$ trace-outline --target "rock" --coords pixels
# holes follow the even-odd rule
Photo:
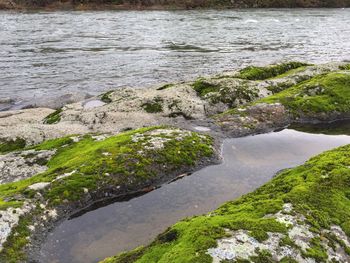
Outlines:
[[[41,190],[49,186],[52,183],[46,182],[39,182],[41,183],[36,183],[32,185],[31,184],[28,188],[32,190],[37,190],[35,191]]]
[[[5,155],[0,155],[0,183],[13,182],[28,178],[39,173],[41,173],[47,170],[45,164],[51,157],[55,152],[54,150],[48,151],[45,150],[41,151],[30,150],[26,151],[9,153]]]
[[[20,208],[16,208],[16,212],[14,214],[14,209],[10,207],[5,210],[0,211],[0,216],[1,214],[0,221],[0,251],[2,250],[4,242],[6,241],[12,230],[18,223],[21,216],[28,213],[29,212],[33,209],[32,205],[28,203],[24,203],[22,207]]]
[[[54,124],[44,124],[44,118],[55,111],[45,108],[40,108],[5,112],[0,112],[0,139],[24,138],[28,144],[35,144],[47,139],[51,139],[73,134],[100,133],[108,133],[112,134],[129,129],[134,129],[147,126],[166,125],[172,125],[187,128],[191,122],[198,122],[208,119],[233,107],[239,107],[244,104],[268,96],[277,90],[282,90],[317,75],[338,69],[341,63],[329,63],[329,64],[301,67],[271,79],[255,81],[236,78],[237,72],[229,72],[215,77],[198,79],[197,81],[141,89],[131,88],[120,88],[89,100],[84,100],[86,96],[80,97],[72,94],[64,97],[65,101],[76,101],[79,97],[82,101],[65,105],[59,113],[59,121]],[[282,120],[281,115],[285,110],[281,107],[267,106],[263,107],[261,105],[257,107],[250,107],[251,112],[257,111],[252,118],[242,119],[223,119],[223,126],[224,131],[235,129],[232,135],[238,134],[242,135],[261,131],[271,127],[275,124],[283,126],[288,120]],[[277,117],[269,118],[268,114],[273,114],[273,107],[277,112]],[[325,119],[329,118],[328,114],[319,118]],[[252,129],[256,124],[257,120],[257,129]],[[264,121],[269,121],[265,126]],[[322,91],[317,89],[316,93]],[[261,112],[262,116],[258,116]]]

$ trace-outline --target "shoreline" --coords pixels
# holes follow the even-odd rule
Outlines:
[[[312,65],[297,61],[263,67],[251,66],[237,71],[229,72],[184,83],[170,84],[142,89],[123,88],[107,92],[94,98],[94,103],[87,105],[84,101],[66,105],[58,110],[39,108],[0,112],[0,151],[3,162],[11,168],[8,176],[4,175],[0,199],[1,208],[10,216],[13,209],[22,216],[17,223],[19,231],[14,223],[0,256],[6,258],[34,257],[47,231],[66,218],[74,211],[80,211],[96,201],[138,191],[148,191],[181,175],[201,168],[219,160],[222,139],[264,133],[286,127],[293,123],[326,122],[350,118],[349,98],[345,96],[348,86],[350,65],[345,63],[330,63],[322,65]],[[16,242],[18,236],[32,242],[28,248]],[[319,96],[323,99],[320,105]]]

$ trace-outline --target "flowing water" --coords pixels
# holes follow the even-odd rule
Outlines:
[[[350,136],[344,135],[331,135],[306,133],[290,129],[286,129],[279,132],[233,139],[225,140],[223,146],[223,164],[210,166],[182,179],[166,185],[142,196],[123,202],[117,202],[84,214],[62,223],[49,235],[41,251],[40,262],[81,263],[97,262],[105,257],[146,244],[172,224],[185,217],[207,213],[226,201],[234,199],[255,189],[271,179],[275,173],[282,169],[293,167],[302,163],[312,156],[331,148],[350,143]],[[347,121],[344,131],[349,135],[349,125]],[[340,125],[335,125],[337,129],[337,134],[341,134]],[[308,127],[309,132],[312,127]]]
[[[317,63],[350,59],[350,9],[255,9],[245,10],[171,11],[122,11],[76,12],[40,12],[28,13],[0,12],[0,103],[13,108],[38,101],[71,93],[84,93],[97,94],[110,89],[123,86],[147,86],[159,83],[190,79],[199,75],[210,74],[251,64],[264,64],[286,60],[299,60]],[[11,106],[11,98],[16,103]]]

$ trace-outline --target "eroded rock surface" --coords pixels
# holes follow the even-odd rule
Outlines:
[[[238,71],[228,72],[213,77],[201,78],[193,82],[166,85],[140,89],[130,88],[122,88],[108,92],[100,96],[84,101],[66,105],[60,110],[56,112],[50,109],[42,108],[3,112],[0,112],[0,139],[6,140],[18,138],[24,138],[28,144],[36,144],[47,139],[57,138],[71,134],[82,134],[94,132],[114,134],[124,130],[157,125],[173,125],[185,128],[191,128],[199,122],[209,121],[215,115],[263,98],[272,94],[289,88],[296,84],[320,74],[338,70],[341,63],[330,63],[322,65],[301,66],[278,76],[261,80],[242,79]],[[230,119],[226,117],[225,122],[232,121],[232,126],[224,124],[224,128],[234,129],[242,124],[242,120],[235,118]],[[239,131],[231,131],[232,134],[246,134]],[[266,116],[262,116],[262,122],[266,120]],[[252,121],[248,126],[254,125]],[[325,120],[330,116],[325,116]]]

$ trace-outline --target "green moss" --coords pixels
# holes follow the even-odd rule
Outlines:
[[[204,79],[201,78],[197,80],[192,84],[193,89],[197,92],[198,95],[202,97],[211,92],[215,92],[218,91],[219,87],[219,85],[217,85],[210,83]]]
[[[275,94],[284,90],[286,90],[286,89],[291,87],[291,85],[287,83],[281,82],[283,83],[279,83],[271,86],[268,86],[266,89],[272,92],[272,94]]]
[[[19,194],[25,194],[29,185],[39,182],[51,182],[50,187],[44,191],[44,196],[52,202],[58,203],[65,199],[73,201],[78,200],[84,193],[84,189],[93,190],[106,188],[110,186],[127,184],[132,189],[132,184],[127,182],[132,181],[135,186],[144,181],[159,176],[159,173],[170,173],[184,166],[192,166],[203,157],[208,157],[213,154],[211,137],[201,136],[195,133],[190,133],[181,140],[177,140],[178,134],[158,136],[169,139],[164,143],[164,148],[153,150],[144,147],[152,137],[146,133],[162,127],[154,127],[135,130],[110,137],[102,141],[95,141],[90,135],[82,136],[78,142],[73,142],[70,137],[61,138],[45,142],[33,148],[39,150],[57,148],[56,154],[47,162],[48,170],[43,173],[21,181],[0,185],[0,205],[7,208],[5,200]],[[57,176],[65,173],[73,173],[72,175],[61,179],[53,181]],[[143,138],[138,141],[133,141],[132,137],[136,134],[144,134]],[[18,204],[15,199],[11,204]]]
[[[33,223],[33,218],[31,215],[27,215],[21,217],[17,226],[13,228],[12,233],[7,239],[3,245],[3,249],[0,253],[0,262],[13,263],[22,262],[26,260],[26,255],[22,249],[29,243],[28,237],[30,233],[28,226]]]
[[[175,130],[171,133],[166,132],[174,128],[166,127],[151,127],[131,131],[112,136],[100,141],[95,140],[91,135],[80,136],[78,141],[74,141],[69,137],[56,139],[44,142],[32,148],[38,150],[56,149],[56,154],[47,162],[48,170],[25,180],[0,185],[0,209],[14,208],[22,206],[24,198],[35,198],[36,191],[28,189],[30,185],[40,182],[51,182],[50,187],[40,190],[45,202],[48,201],[48,205],[52,207],[60,205],[64,202],[81,200],[86,191],[110,189],[115,186],[126,186],[130,191],[139,190],[141,186],[150,184],[161,176],[170,174],[185,168],[189,168],[197,163],[200,159],[212,156],[213,152],[213,141],[210,137],[191,132],[181,134],[181,131]],[[13,231],[0,254],[0,262],[23,262],[25,256],[23,249],[28,242],[27,238],[30,234],[28,227],[32,219],[30,215],[21,218],[18,226]],[[175,242],[178,236],[177,230],[171,230],[158,237],[157,243],[164,244]],[[155,136],[159,139],[165,139],[163,148],[152,148],[150,142]],[[126,254],[118,258],[123,262],[129,262],[129,260],[137,258],[137,254],[133,253],[130,257]],[[156,135],[149,134],[154,130],[165,131]],[[56,177],[70,172],[69,176],[60,179]],[[134,135],[139,135],[136,141]]]
[[[101,95],[101,101],[105,103],[111,103],[112,101],[113,100],[109,97],[112,92],[113,94],[113,90],[109,91]]]
[[[11,207],[13,208],[17,208],[22,206],[23,204],[23,202],[14,200],[8,201],[4,202],[6,201],[0,200],[0,210],[6,210],[6,209]]]
[[[162,86],[158,88],[156,89],[158,90],[164,90],[174,86],[174,84],[166,84]]]
[[[321,227],[326,227],[332,224],[344,226],[344,230],[349,235],[349,228],[345,227],[350,221],[350,201],[345,194],[349,192],[350,182],[350,144],[312,158],[303,165],[293,169],[289,169],[279,174],[272,180],[252,193],[246,195],[234,201],[228,202],[209,215],[198,216],[178,222],[167,231],[176,231],[177,235],[175,240],[165,243],[155,242],[137,251],[137,257],[131,258],[136,252],[131,251],[127,255],[131,262],[157,262],[161,263],[170,262],[212,262],[212,258],[206,253],[208,248],[215,247],[217,239],[227,236],[225,229],[235,230],[240,229],[246,229],[254,236],[258,237],[262,240],[267,238],[264,232],[277,232],[287,234],[286,225],[279,223],[272,218],[266,218],[265,215],[275,213],[281,210],[284,203],[293,203],[294,212],[305,215],[309,221],[313,220],[312,224]],[[326,256],[325,251],[319,239],[315,238],[311,241],[310,248],[305,252],[305,256],[312,257],[319,261],[324,260]],[[251,258],[252,262],[272,262],[271,255],[266,251],[258,251],[258,256]],[[283,238],[281,245],[295,246],[290,239]],[[123,262],[118,257],[111,258],[108,262]],[[284,258],[282,262],[296,262],[292,259]]]
[[[281,103],[294,114],[309,114],[325,112],[325,113],[334,112],[346,112],[350,111],[350,74],[344,73],[332,73],[327,73],[329,74],[320,75],[274,95],[264,98],[256,102],[257,103],[265,102],[266,103],[274,103],[279,102]]]
[[[289,62],[281,64],[264,67],[261,67],[251,66],[243,69],[239,71],[239,74],[235,77],[239,78],[251,80],[264,80],[270,78],[272,78],[285,73],[291,70],[301,67],[306,66],[307,64],[299,62]]]
[[[155,97],[154,100],[145,102],[141,106],[146,112],[151,113],[156,113],[163,112],[163,105],[162,107],[163,99],[160,97]]]
[[[58,109],[54,112],[50,114],[44,118],[44,123],[49,124],[53,124],[58,123],[61,119],[60,113],[62,112],[62,108],[61,108],[59,109]]]
[[[268,235],[265,230],[259,229],[255,229],[251,231],[250,231],[249,235],[253,237],[258,241],[260,242],[264,241],[268,239]]]
[[[350,62],[349,64],[343,65],[340,66],[339,69],[344,70],[350,70]]]
[[[58,149],[62,147],[62,146],[66,146],[72,144],[73,142],[72,138],[68,136],[66,137],[58,138],[45,141],[38,145],[31,147],[31,149],[40,150],[49,150]]]
[[[129,252],[122,253],[117,256],[109,258],[106,259],[101,262],[104,263],[111,263],[115,262],[124,263],[128,263],[136,261],[139,257],[141,257],[143,253],[145,248],[143,247],[139,247]]]
[[[271,253],[267,250],[259,250],[257,256],[250,257],[250,260],[255,263],[272,263],[276,262],[272,259],[272,257]]]
[[[279,243],[280,246],[285,246],[296,247],[295,243],[288,237],[290,236],[285,236],[282,238],[281,239]]]
[[[305,64],[302,66],[298,66],[298,64],[294,65],[292,65],[290,66],[294,69],[289,70],[288,69],[285,73],[277,75],[277,76],[270,78],[273,79],[277,79],[287,77],[300,72],[305,71],[306,67],[306,66],[310,66],[310,65]],[[297,66],[295,69],[294,66]]]
[[[281,259],[280,262],[281,263],[297,263],[299,262],[294,259],[290,257],[285,257]]]
[[[17,139],[6,141],[0,141],[0,154],[7,153],[13,151],[19,150],[25,148],[26,144],[26,142],[24,139],[20,138],[15,138]]]
[[[313,238],[310,243],[311,243],[311,247],[306,250],[306,253],[303,253],[304,256],[313,258],[317,261],[315,262],[326,262],[328,257],[327,253],[325,249],[321,244],[321,240],[318,238]]]

